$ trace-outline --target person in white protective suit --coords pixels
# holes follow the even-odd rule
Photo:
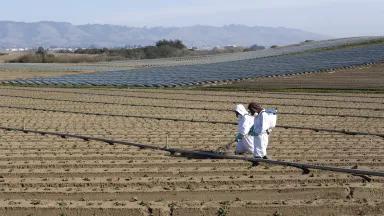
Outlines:
[[[254,140],[253,136],[249,134],[252,129],[254,122],[254,117],[250,115],[246,109],[243,104],[238,104],[235,109],[236,115],[238,119],[238,123],[237,130],[238,133],[236,137],[237,144],[236,147],[235,154],[251,153],[251,155],[254,151]]]
[[[262,106],[256,103],[250,103],[248,107],[250,111],[251,115],[257,115],[254,119],[254,125],[253,132],[250,134],[254,135],[254,156],[255,158],[259,158],[268,159],[267,155],[267,151],[269,135],[269,128],[268,115],[262,107]]]

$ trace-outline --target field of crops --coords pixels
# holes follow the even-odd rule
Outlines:
[[[264,164],[253,167],[249,161],[189,158],[164,152],[119,145],[111,145],[101,142],[13,131],[0,130],[0,215],[201,215],[384,215],[384,179],[379,177],[365,178],[346,174],[312,170],[308,175],[296,168]],[[272,159],[348,168],[384,171],[384,94],[354,94],[266,93],[213,92],[205,91],[132,89],[64,89],[0,87],[0,127],[21,128],[33,130],[58,132],[186,149],[220,152],[225,145],[234,138],[236,130],[234,113],[230,111],[235,103],[257,101],[268,107],[277,107],[280,113],[278,122],[281,127],[275,129],[270,138],[269,154]],[[352,135],[347,132],[360,132],[366,135]]]
[[[206,83],[212,84],[221,81],[234,80],[274,75],[290,74],[324,70],[376,62],[383,59],[382,43],[375,43],[383,38],[378,37],[358,37],[321,41],[306,42],[299,44],[257,51],[198,56],[190,56],[174,58],[120,61],[93,63],[67,64],[19,63],[0,63],[0,83],[43,85],[98,85],[139,86],[173,86],[196,85]],[[82,75],[91,72],[98,72],[95,74]],[[77,74],[71,77],[63,75]],[[348,49],[339,49],[343,47]]]
[[[5,70],[24,70],[26,69],[34,71],[46,71],[50,72],[55,71],[105,71],[128,70],[134,68],[170,66],[183,65],[206,64],[251,59],[275,56],[317,49],[328,48],[371,42],[377,40],[383,39],[383,37],[356,37],[354,38],[347,38],[319,41],[315,41],[270,49],[256,51],[232,53],[212,55],[194,56],[178,57],[174,58],[156,59],[132,60],[94,63],[72,64],[54,64],[30,63],[32,64],[20,63],[4,64],[3,61],[7,59],[12,58],[15,54],[0,56],[0,71]]]
[[[296,75],[286,76],[265,77],[220,84],[195,87],[201,90],[207,89],[212,90],[218,90],[229,89],[233,91],[236,90],[247,90],[245,91],[253,90],[260,91],[264,90],[271,91],[281,90],[286,91],[306,91],[304,92],[313,91],[350,91],[369,91],[384,92],[384,63],[380,63],[376,64],[356,67],[333,70],[321,73],[309,73]]]
[[[214,83],[222,81],[237,80],[260,77],[322,71],[337,68],[341,68],[378,62],[384,60],[384,45],[371,45],[367,46],[306,53],[286,55],[264,58],[257,58],[244,60],[223,62],[219,63],[163,67],[157,67],[142,69],[137,69],[118,71],[101,72],[89,74],[79,74],[48,78],[34,78],[26,80],[5,81],[5,83],[16,84],[51,85],[91,85],[124,86],[138,86],[145,87],[149,86],[156,87],[163,86],[168,87],[172,86],[197,85],[207,83]]]

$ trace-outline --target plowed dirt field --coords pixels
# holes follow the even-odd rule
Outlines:
[[[264,164],[253,166],[248,162],[235,160],[204,159],[173,156],[168,153],[119,145],[110,145],[100,142],[28,133],[0,130],[0,215],[185,215],[384,215],[384,178],[372,177],[371,181],[357,176],[315,170],[303,175],[301,169]],[[276,128],[271,135],[268,153],[272,159],[348,168],[384,171],[384,138],[372,134],[384,134],[384,94],[294,93],[250,93],[177,90],[123,89],[73,89],[0,87],[0,126],[45,131],[58,132],[188,149],[219,152],[236,135],[235,117],[232,111],[235,103],[259,102],[266,107],[277,107],[280,111],[278,124],[286,127]],[[353,135],[323,130],[332,129],[367,133],[367,135]],[[305,127],[313,130],[295,128],[290,127]]]

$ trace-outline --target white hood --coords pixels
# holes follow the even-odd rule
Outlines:
[[[245,116],[247,114],[249,114],[245,107],[243,106],[245,105],[239,104],[237,105],[236,106],[235,111],[239,113],[240,115]]]

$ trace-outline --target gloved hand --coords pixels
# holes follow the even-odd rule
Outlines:
[[[238,133],[235,139],[236,141],[237,142],[238,142],[242,140],[244,136],[242,134]]]
[[[253,129],[252,127],[252,130],[249,131],[248,135],[252,136],[256,136],[256,134]]]

